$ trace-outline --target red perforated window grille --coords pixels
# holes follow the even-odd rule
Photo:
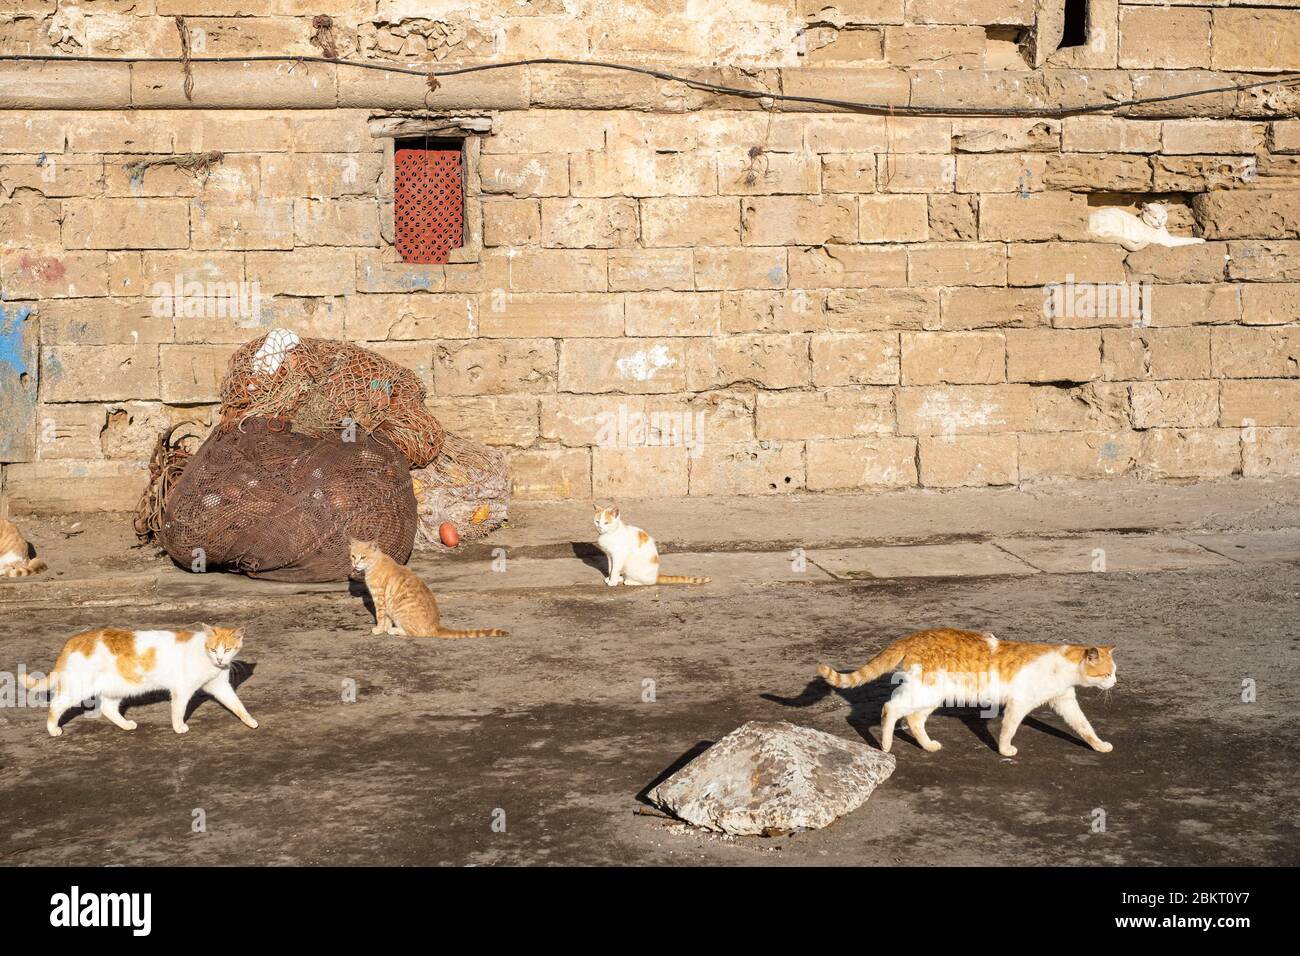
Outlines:
[[[456,142],[422,141],[396,143],[395,149],[395,194],[394,198],[395,242],[399,255],[404,262],[430,264],[447,262],[450,250],[463,245],[463,180],[460,144]]]

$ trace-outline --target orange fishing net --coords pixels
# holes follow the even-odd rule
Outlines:
[[[426,391],[415,373],[359,346],[325,339],[291,337],[287,340],[272,339],[273,333],[245,344],[231,358],[221,389],[223,421],[236,423],[257,415],[291,421],[295,430],[317,437],[350,428],[389,439],[415,468],[431,463],[443,445],[443,429],[425,407]]]

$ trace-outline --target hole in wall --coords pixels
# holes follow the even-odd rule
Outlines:
[[[1086,46],[1088,39],[1088,0],[1065,0],[1064,11],[1064,27],[1061,40],[1057,49]]]
[[[1168,227],[1171,233],[1189,234],[1196,222],[1191,206],[1194,194],[1185,192],[1141,193],[1100,192],[1087,194],[1087,203],[1090,208],[1109,207],[1118,207],[1136,215],[1140,214],[1142,205],[1149,203],[1160,203],[1165,206],[1168,214]]]
[[[989,69],[1025,69],[1028,63],[1027,48],[1029,36],[1028,31],[1014,26],[986,26],[985,30],[986,34],[985,65]]]

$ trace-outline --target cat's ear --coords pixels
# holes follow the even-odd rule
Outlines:
[[[1085,652],[1084,657],[1087,662],[1091,663],[1095,663],[1100,660],[1101,652],[1097,647],[1089,647]]]
[[[234,630],[233,635],[234,639],[239,643],[242,644],[245,637],[246,629],[242,625]]]
[[[204,634],[207,639],[212,639],[215,635],[215,631],[212,626],[206,623],[201,623],[199,626],[199,631]]]
[[[598,513],[603,509],[597,504],[593,502],[593,512]]]
[[[620,508],[614,507],[611,513],[613,519],[618,519],[620,516]]]

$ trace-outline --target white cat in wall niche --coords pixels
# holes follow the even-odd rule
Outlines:
[[[1157,245],[1169,247],[1197,244],[1205,242],[1204,238],[1175,236],[1167,231],[1168,212],[1163,203],[1147,203],[1142,205],[1140,215],[1135,215],[1123,209],[1112,207],[1098,209],[1089,215],[1089,232],[1096,240],[1117,243],[1129,251],[1138,251],[1150,245]]]

